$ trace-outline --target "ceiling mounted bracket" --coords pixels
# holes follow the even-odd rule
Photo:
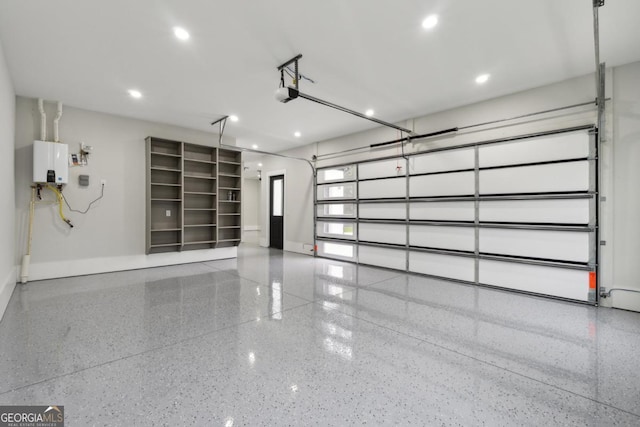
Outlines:
[[[404,132],[410,135],[415,135],[414,131],[361,113],[315,97],[302,93],[299,89],[299,82],[300,78],[298,61],[302,58],[302,54],[299,54],[277,67],[281,74],[280,88],[276,94],[277,99],[281,102],[286,103],[299,97],[355,116],[388,127]],[[284,82],[284,69],[293,63],[294,64],[295,76],[292,86],[286,86]]]
[[[605,2],[605,0],[593,0],[593,7],[600,7],[604,6]]]
[[[226,124],[226,122],[229,116],[227,115],[226,115],[221,118],[212,122],[211,121],[211,126],[216,126],[214,125],[219,124],[219,142],[218,140],[220,147],[222,144],[222,140]]]

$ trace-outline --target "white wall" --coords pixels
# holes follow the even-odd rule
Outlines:
[[[78,153],[80,141],[94,147],[87,167],[74,167],[70,169],[69,185],[63,191],[73,208],[82,210],[100,194],[100,179],[106,179],[105,196],[85,215],[68,213],[75,227],[71,229],[59,219],[54,204],[39,204],[36,209],[29,281],[41,279],[180,263],[235,256],[237,248],[145,255],[145,137],[154,136],[206,145],[217,145],[217,135],[166,125],[66,107],[60,125],[60,141],[69,144],[69,153]],[[19,264],[26,247],[29,197],[32,173],[32,141],[40,137],[40,121],[36,100],[18,97],[16,107],[16,134],[15,147],[16,183],[15,187],[16,209],[17,251],[12,263]],[[89,174],[90,186],[84,189],[78,185],[78,174]],[[46,103],[48,127],[55,113],[55,103]],[[44,191],[45,200],[53,200],[50,191]],[[229,138],[223,141],[228,144],[236,144]],[[49,128],[48,139],[53,135]]]
[[[269,246],[268,208],[269,204],[269,176],[285,174],[285,185],[284,245],[284,250],[312,255],[313,243],[313,175],[311,167],[304,161],[271,156],[267,156],[261,160],[263,164],[262,171],[259,218],[260,224],[260,246]],[[315,145],[308,145],[303,147],[287,151],[282,154],[309,159],[315,154]]]
[[[257,179],[250,179],[246,178],[243,179],[242,198],[242,218],[244,230],[258,230],[259,228],[258,224],[260,196],[260,181]]]
[[[15,95],[1,43],[0,44],[0,183],[0,200],[2,200],[2,213],[0,221],[0,319],[1,319],[14,288],[16,279],[14,244],[15,240],[14,219],[15,200],[14,195],[14,153],[15,111]]]
[[[640,259],[640,90],[640,62],[615,68],[613,78],[613,124],[614,137],[613,142],[613,154],[614,184],[613,201],[606,202],[613,204],[613,239],[606,244],[613,247],[613,281],[607,284],[608,288],[617,287],[630,288],[640,291],[637,266]],[[620,291],[613,291],[612,302],[615,307],[640,311],[640,294]]]
[[[609,200],[601,206],[601,239],[607,241],[607,245],[602,247],[601,285],[610,288],[614,286],[639,287],[633,268],[640,255],[640,194],[637,190],[640,174],[635,163],[640,159],[639,147],[640,123],[640,63],[607,70],[607,97],[614,97],[614,103],[607,103],[607,125],[600,157],[602,174],[601,194]],[[542,87],[405,121],[399,124],[410,128],[419,134],[506,118],[595,100],[595,80],[593,74]],[[298,249],[302,244],[313,242],[313,212],[312,177],[304,163],[295,160],[264,158],[263,178],[274,170],[286,170],[288,176],[295,176],[294,180],[288,178],[286,186],[285,240],[291,243],[285,249],[308,253]],[[487,140],[506,136],[595,123],[595,107],[591,106],[560,113],[555,113],[462,131],[457,133],[405,146],[408,152],[443,146]],[[395,139],[399,137],[396,131],[386,128],[376,128],[368,131],[320,142],[283,153],[308,159],[315,155],[320,155],[319,167],[399,154],[397,146],[385,149],[367,150],[327,157],[328,154]],[[615,296],[615,305],[640,311],[640,299],[629,293]],[[268,190],[263,179],[263,194],[261,202],[261,220],[267,219]],[[268,227],[262,227],[261,245],[268,246]],[[602,305],[611,305],[612,300],[602,300]]]

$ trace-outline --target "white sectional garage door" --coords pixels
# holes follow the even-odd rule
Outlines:
[[[592,127],[580,127],[416,153],[406,158],[389,158],[349,165],[318,169],[316,224],[318,255],[396,269],[471,283],[560,298],[595,303],[597,213],[596,200],[597,157]]]

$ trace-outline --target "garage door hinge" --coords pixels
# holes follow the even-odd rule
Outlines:
[[[606,240],[601,240],[600,243],[601,246],[605,246],[606,244]]]

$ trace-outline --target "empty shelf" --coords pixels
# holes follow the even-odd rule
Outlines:
[[[153,166],[150,168],[153,172],[153,170],[161,171],[174,172],[178,173],[182,171],[179,169],[175,169],[163,167]]]
[[[197,159],[185,158],[184,160],[185,162],[189,162],[214,165],[217,163],[213,161],[201,160]]]
[[[184,178],[195,179],[201,179],[214,180],[217,178],[213,176],[206,176],[192,175],[186,174],[185,173]]]
[[[176,242],[174,243],[155,244],[150,245],[151,248],[168,247],[177,246],[181,246],[182,244],[183,243]]]
[[[171,157],[176,157],[178,158],[182,156],[179,154],[174,154],[159,152],[151,151],[150,154],[153,155]]]
[[[217,242],[214,240],[207,240],[205,241],[200,241],[184,242],[184,245],[190,245],[207,244],[212,244]]]

